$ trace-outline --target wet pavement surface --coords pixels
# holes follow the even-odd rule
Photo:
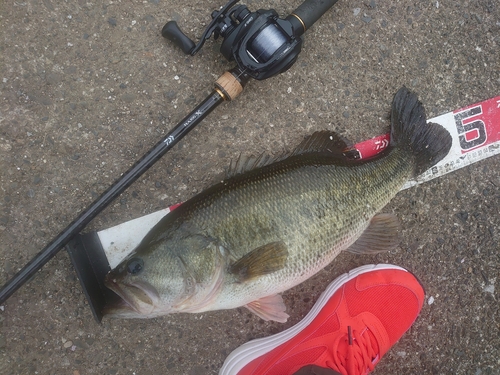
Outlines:
[[[218,42],[208,41],[196,57],[187,56],[160,36],[164,23],[174,18],[191,38],[199,38],[213,10],[224,4],[217,1],[87,1],[22,0],[0,4],[0,283],[7,281],[89,204],[210,92],[217,77],[232,66],[218,51]],[[324,289],[334,278],[351,269],[368,263],[391,263],[410,269],[426,287],[426,304],[413,327],[379,364],[374,374],[500,374],[500,323],[499,302],[500,250],[500,158],[496,156],[400,193],[383,211],[396,213],[402,224],[402,244],[394,251],[374,256],[358,256],[345,253],[313,278],[283,294],[290,318],[286,324],[264,322],[243,308],[199,314],[178,314],[150,320],[105,320],[99,326],[93,318],[67,254],[62,251],[0,308],[0,374],[216,374],[228,353],[250,339],[277,333],[301,320]],[[212,184],[235,157],[265,152],[276,155],[293,148],[306,134],[325,129],[335,130],[355,143],[387,131],[390,104],[394,94],[403,84],[418,93],[430,118],[500,94],[500,4],[494,0],[340,1],[306,33],[303,51],[295,65],[284,74],[264,81],[251,81],[237,100],[220,105],[213,113],[93,221],[85,231],[100,230],[183,201]],[[299,1],[246,1],[250,9],[273,8],[283,17],[299,5]]]

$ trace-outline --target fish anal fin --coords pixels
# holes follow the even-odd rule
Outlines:
[[[261,318],[266,321],[276,321],[281,323],[285,323],[289,316],[286,312],[286,307],[280,294],[275,294],[273,295],[267,296],[251,302],[244,306],[248,309],[253,313]]]
[[[399,243],[399,223],[396,217],[392,214],[381,213],[374,216],[370,222],[369,226],[357,240],[346,250],[352,253],[361,254],[373,254],[385,251],[390,251],[397,247]]]
[[[256,277],[268,274],[274,272],[283,268],[288,256],[288,251],[286,246],[283,242],[279,241],[261,246],[251,251],[238,260],[229,267],[229,273],[235,275],[239,282],[247,281]]]

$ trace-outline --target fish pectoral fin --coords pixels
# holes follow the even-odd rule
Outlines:
[[[288,251],[286,245],[281,241],[279,242],[272,242],[257,248],[248,253],[229,267],[229,272],[237,277],[238,281],[242,282],[264,275],[274,272],[283,268],[288,256]]]
[[[359,254],[371,254],[393,250],[399,243],[399,223],[395,215],[382,213],[383,214],[378,214],[373,217],[368,227],[358,239],[346,250],[352,253]]]
[[[255,314],[261,318],[266,321],[276,321],[281,323],[285,323],[289,316],[286,312],[286,307],[280,294],[275,294],[265,297],[261,298],[244,306]]]

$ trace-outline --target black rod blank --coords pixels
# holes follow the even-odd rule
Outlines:
[[[302,33],[308,29],[327,11],[339,0],[306,0],[291,13],[298,17],[302,21],[304,29],[303,29]]]

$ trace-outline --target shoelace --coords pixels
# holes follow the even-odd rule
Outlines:
[[[332,347],[332,362],[327,363],[331,368],[345,375],[363,375],[374,369],[374,361],[379,357],[376,348],[378,347],[374,338],[372,338],[368,330],[362,333],[352,330],[349,325],[347,334],[339,337],[334,343]]]

